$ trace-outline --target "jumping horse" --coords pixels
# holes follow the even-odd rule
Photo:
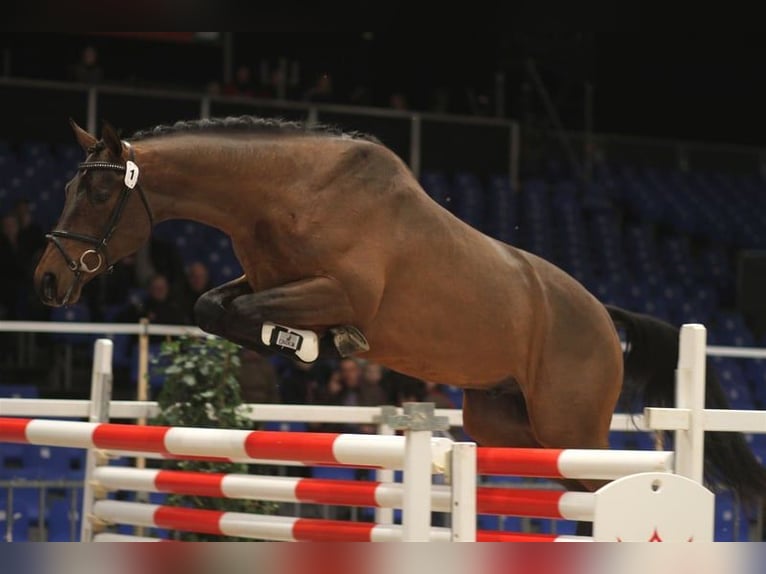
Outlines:
[[[623,386],[648,394],[655,404],[672,403],[674,369],[678,351],[678,329],[652,318],[603,305],[572,277],[544,259],[481,234],[430,199],[405,164],[373,137],[248,116],[177,123],[139,132],[125,142],[106,124],[99,140],[72,122],[74,134],[87,156],[66,188],[65,206],[35,273],[35,287],[44,303],[54,306],[76,303],[83,285],[146,243],[155,223],[179,217],[219,228],[229,236],[245,275],[203,294],[194,310],[200,328],[258,351],[280,352],[301,359],[357,355],[411,376],[464,388],[464,429],[481,445],[562,448],[608,448],[609,424]],[[766,476],[739,434],[727,433],[708,443],[710,473],[746,495],[765,492]],[[708,406],[722,407],[720,387],[709,380]],[[624,357],[615,323],[623,325],[629,338],[629,353]],[[594,480],[566,486],[591,490],[601,485]]]

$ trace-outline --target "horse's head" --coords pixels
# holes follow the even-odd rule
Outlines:
[[[47,237],[49,243],[36,269],[34,279],[36,289],[43,303],[53,306],[71,304],[78,300],[83,285],[111,267],[113,263],[137,250],[150,236],[152,225],[151,210],[141,187],[139,172],[131,146],[120,140],[114,129],[105,124],[102,133],[102,140],[98,140],[75,123],[71,122],[77,141],[86,152],[86,161],[78,165],[78,172],[65,186],[66,196],[64,208],[55,228]]]

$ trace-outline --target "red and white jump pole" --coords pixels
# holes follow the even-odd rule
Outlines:
[[[404,485],[400,483],[383,483],[375,481],[336,480],[253,475],[206,473],[100,466],[92,474],[92,483],[107,490],[120,490],[269,501],[382,508],[402,508],[404,499]],[[475,502],[470,523],[475,523],[475,514],[486,514],[572,520],[592,520],[594,505],[593,494],[552,490],[480,487],[475,490]],[[458,512],[462,510],[453,508],[452,490],[459,485],[431,485],[431,509],[436,512]]]
[[[243,460],[255,463],[264,459],[279,461],[298,461],[309,464],[345,465],[359,467],[405,469],[405,436],[355,435],[351,434],[238,430],[131,425],[121,424],[63,421],[44,419],[0,418],[0,441],[5,442],[104,450],[109,451],[134,451],[192,458],[199,457],[224,461]],[[430,438],[424,442],[425,448],[420,461],[433,459],[433,466],[445,468],[452,441],[442,438]],[[423,465],[430,475],[431,464]]]
[[[175,507],[109,500],[100,500],[94,504],[94,517],[109,523],[119,523],[166,529],[196,532],[216,535],[278,541],[344,542],[396,542],[404,540],[404,527],[396,525],[383,525],[372,523],[342,521],[240,513]],[[592,541],[586,537],[525,534],[519,533],[480,531],[477,535],[477,541],[551,542],[556,541]],[[448,542],[453,538],[449,528],[430,527],[426,541]],[[103,541],[113,541],[110,536]]]
[[[433,405],[407,404],[403,414],[384,412],[383,424],[405,431],[405,437],[315,433],[296,433],[119,425],[106,423],[111,379],[110,342],[99,341],[96,345],[90,422],[0,418],[0,441],[89,449],[83,523],[95,520],[277,540],[538,541],[579,540],[583,538],[511,533],[476,532],[476,513],[594,521],[595,540],[644,540],[646,526],[654,523],[654,537],[659,537],[658,524],[666,540],[712,540],[712,493],[687,478],[667,474],[673,463],[673,453],[655,452],[475,448],[475,444],[433,438],[432,431],[447,424],[433,414]],[[179,508],[93,499],[94,487],[270,500],[370,506],[380,508],[403,507],[403,526],[313,520]],[[97,450],[149,452],[159,456],[256,462],[263,460],[404,470],[405,484],[352,482],[97,467]],[[615,480],[595,493],[476,488],[476,473],[556,478]],[[452,511],[452,530],[430,527],[430,510]],[[450,486],[431,485],[431,473],[446,472]],[[91,526],[83,526],[83,540],[93,540]],[[103,534],[94,539],[103,540],[115,536]],[[679,515],[679,505],[687,510]]]

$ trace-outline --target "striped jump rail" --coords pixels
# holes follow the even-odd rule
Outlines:
[[[93,515],[105,523],[123,524],[244,538],[278,541],[336,542],[396,542],[402,539],[402,526],[370,523],[264,515],[186,508],[109,500],[96,501],[93,507]],[[479,531],[476,538],[478,542],[507,541],[530,542],[571,541],[592,541],[587,537],[565,536]],[[433,527],[430,532],[430,541],[448,542],[452,539],[450,529]],[[113,535],[109,535],[105,540],[114,540]],[[94,540],[99,541],[99,534]]]
[[[502,448],[481,447],[477,448],[477,474],[556,479],[564,478],[575,479],[613,480],[635,474],[646,472],[673,472],[674,453],[669,451],[627,451],[623,450]]]
[[[92,480],[107,490],[121,490],[269,501],[385,508],[402,508],[404,485],[397,483],[386,483],[374,481],[360,481],[232,474],[204,473],[102,466],[95,469]],[[510,516],[588,521],[593,519],[594,499],[592,494],[551,490],[478,487],[477,492],[477,513]],[[433,485],[431,497],[432,510],[436,512],[451,512],[451,488],[446,485]]]
[[[134,451],[196,459],[257,462],[261,460],[282,461],[296,461],[308,464],[344,465],[370,468],[403,469],[405,457],[405,436],[362,435],[335,433],[309,433],[153,426],[64,421],[40,419],[0,418],[0,442],[31,444],[114,451]],[[444,470],[453,443],[448,438],[433,437],[430,442],[435,471]]]

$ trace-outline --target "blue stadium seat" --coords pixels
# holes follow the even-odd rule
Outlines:
[[[319,479],[346,480],[356,480],[356,469],[345,467],[324,467],[320,466],[311,468],[311,477]]]
[[[47,521],[47,540],[51,542],[63,542],[78,541],[81,525],[80,506],[73,510],[69,500],[58,500],[50,503]]]
[[[748,526],[746,517],[743,512],[736,503],[731,493],[725,492],[716,494],[715,515],[715,528],[714,539],[718,542],[727,542],[744,541],[748,540]]]
[[[38,387],[31,385],[0,384],[0,397],[15,398],[39,398],[39,391]]]
[[[20,510],[14,507],[11,532],[12,542],[25,542],[29,540],[29,518]],[[11,521],[7,515],[6,506],[6,500],[4,495],[0,495],[0,532],[6,533],[8,528],[8,523]]]
[[[91,320],[90,310],[84,302],[80,302],[66,307],[58,307],[51,310],[51,321],[62,322],[87,322]],[[51,337],[56,341],[74,345],[89,345],[93,343],[95,339],[95,335],[77,334],[55,334]]]

